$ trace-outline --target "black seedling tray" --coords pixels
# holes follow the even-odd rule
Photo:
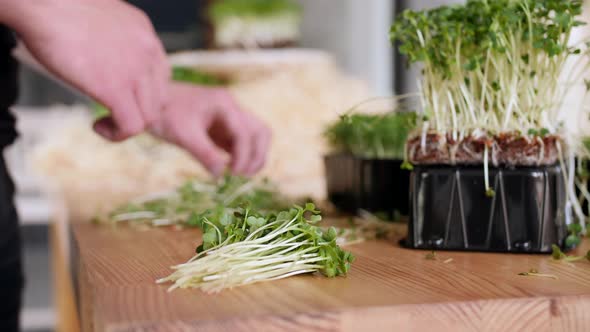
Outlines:
[[[410,171],[400,169],[402,161],[389,159],[370,159],[357,157],[346,154],[335,154],[324,157],[326,171],[328,198],[337,208],[345,212],[356,213],[360,208],[373,213],[385,214],[387,218],[394,219],[398,214],[405,215],[409,214],[409,181]]]
[[[550,253],[552,243],[563,247],[567,235],[566,216],[566,195],[563,176],[559,166],[554,166],[527,168],[490,168],[489,175],[490,185],[495,191],[495,195],[487,197],[484,186],[484,166],[469,167],[428,166],[430,167],[415,167],[411,175],[410,194],[411,203],[410,221],[407,238],[401,243],[410,248],[436,250],[454,250],[519,253]]]

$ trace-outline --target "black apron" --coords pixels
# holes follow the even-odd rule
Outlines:
[[[23,285],[20,239],[18,221],[13,199],[15,188],[6,168],[3,154],[0,153],[0,279],[0,331],[18,331],[19,312],[21,304],[21,296]],[[10,113],[9,108],[17,99],[17,64],[10,53],[15,44],[14,35],[6,28],[0,25],[0,152],[17,138],[14,116]]]

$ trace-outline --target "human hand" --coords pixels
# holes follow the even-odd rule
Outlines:
[[[97,132],[108,139],[118,141],[141,132],[159,117],[159,113],[167,98],[167,89],[170,76],[170,70],[164,50],[147,16],[134,7],[118,0],[87,1],[73,0],[58,0],[28,1],[14,0],[10,17],[5,13],[6,23],[15,30],[33,56],[47,69],[61,79],[80,90],[111,110],[111,116],[95,123],[94,127]]]
[[[253,116],[242,111],[226,89],[202,87],[181,83],[171,83],[169,88],[170,96],[169,102],[162,111],[160,120],[154,123],[152,131],[161,137],[184,148],[200,161],[206,169],[216,176],[220,175],[228,165],[234,173],[249,176],[253,175],[263,167],[270,144],[271,135],[270,131],[263,123]],[[229,154],[229,164],[226,156],[223,150]]]

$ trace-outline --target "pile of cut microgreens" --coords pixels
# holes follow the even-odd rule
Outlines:
[[[563,134],[560,130],[559,114],[566,93],[574,84],[584,84],[583,76],[588,70],[588,64],[580,66],[581,62],[576,63],[569,74],[565,73],[566,62],[579,54],[589,55],[588,45],[582,43],[574,46],[569,45],[572,28],[585,24],[576,18],[581,14],[582,0],[469,0],[463,5],[446,6],[424,11],[407,10],[398,16],[390,31],[391,40],[399,46],[399,52],[406,56],[409,64],[421,64],[422,76],[418,83],[421,94],[422,114],[418,126],[421,130],[422,142],[429,131],[443,135],[450,134],[455,141],[471,136],[493,136],[502,133],[509,133],[542,143],[541,136]],[[563,173],[566,178],[568,198],[579,221],[583,223],[585,219],[583,212],[575,198],[573,150],[564,151],[559,140],[557,146]],[[484,164],[486,193],[493,195],[488,176],[489,146],[484,151]],[[568,164],[564,162],[566,152]],[[565,77],[567,82],[559,81]]]
[[[160,226],[174,224],[180,224],[190,226],[199,226],[200,215],[212,209],[217,209],[221,207],[226,210],[232,211],[240,207],[247,206],[258,213],[264,214],[281,210],[290,207],[292,202],[277,191],[273,184],[267,180],[255,181],[236,176],[227,175],[214,182],[206,182],[194,180],[188,181],[177,189],[148,195],[134,200],[118,208],[110,214],[108,220],[116,222],[132,222],[148,223],[154,226]]]
[[[189,262],[172,267],[175,271],[169,276],[156,282],[161,283],[172,282],[171,290],[178,288],[198,288],[206,292],[217,292],[225,289],[257,282],[275,280],[301,274],[319,272],[325,276],[332,277],[346,275],[354,258],[352,254],[343,250],[336,244],[337,232],[334,228],[323,230],[315,224],[321,220],[320,213],[313,204],[309,203],[302,207],[297,206],[277,213],[261,214],[247,208],[237,210],[232,213],[224,209],[209,211],[199,216],[197,220],[203,231],[203,242],[197,249],[197,253]]]

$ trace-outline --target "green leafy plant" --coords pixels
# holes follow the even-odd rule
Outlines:
[[[335,151],[350,153],[356,156],[372,158],[387,159],[404,159],[405,143],[409,133],[414,129],[416,122],[416,114],[413,112],[388,112],[390,113],[373,115],[357,113],[346,114],[341,116],[339,120],[328,127],[324,134],[329,143]]]
[[[423,65],[420,87],[425,112],[429,128],[444,133],[453,133],[454,138],[479,130],[486,132],[526,132],[543,128],[545,134],[556,132],[555,114],[567,87],[557,81],[570,55],[582,53],[582,49],[568,46],[572,28],[584,24],[575,18],[581,14],[582,1],[572,0],[470,0],[464,5],[446,6],[424,11],[407,10],[398,16],[390,31],[391,40],[398,43],[400,52],[405,55],[410,63],[419,63]]]
[[[238,16],[245,17],[266,17],[274,15],[295,15],[299,16],[301,13],[301,7],[297,2],[290,0],[219,0],[212,3],[208,11],[208,16],[213,20],[218,22],[225,19]]]
[[[189,262],[172,267],[175,271],[169,276],[156,282],[161,283],[172,282],[171,290],[178,288],[198,288],[207,292],[217,292],[225,289],[257,282],[280,279],[300,274],[318,272],[327,277],[346,276],[355,257],[351,253],[343,250],[336,244],[337,232],[334,228],[323,230],[316,225],[321,219],[320,213],[313,204],[309,203],[302,207],[296,206],[290,209],[270,214],[261,214],[249,209],[239,209],[232,213],[222,209],[196,217],[197,221],[203,231],[203,242],[197,249],[197,253]]]
[[[430,132],[445,138],[439,148],[444,149],[452,142],[485,138],[484,166],[488,175],[489,156],[497,145],[493,142],[502,134],[509,134],[515,137],[525,137],[527,142],[538,142],[543,145],[543,138],[550,135],[562,135],[559,118],[560,107],[570,85],[582,82],[589,66],[576,63],[567,77],[567,83],[560,82],[560,77],[565,74],[566,62],[575,55],[581,54],[587,56],[590,52],[586,44],[569,45],[572,29],[585,23],[577,19],[581,14],[582,0],[468,0],[465,4],[440,7],[422,11],[406,10],[397,17],[390,31],[391,41],[397,44],[400,52],[407,57],[409,64],[420,63],[422,75],[419,85],[423,115],[418,126],[422,131],[422,143]],[[583,212],[574,202],[573,181],[568,181],[568,200],[573,203],[577,218],[583,219]],[[563,162],[564,153],[558,139],[556,145],[562,165],[567,172]],[[486,194],[493,197],[486,174]]]

